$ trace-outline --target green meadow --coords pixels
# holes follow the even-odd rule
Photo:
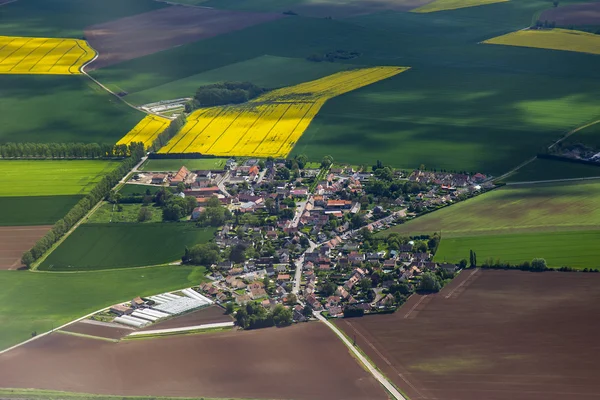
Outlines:
[[[571,179],[591,177],[600,177],[600,166],[567,162],[563,161],[537,158],[532,162],[524,166],[511,175],[504,179],[505,182],[526,182],[561,179]]]
[[[143,206],[144,205],[139,203],[129,204],[119,204],[123,208],[120,212],[118,206],[110,203],[104,203],[84,222],[89,224],[96,223],[137,223],[139,213]],[[142,223],[153,223],[162,222],[162,208],[149,205],[144,207],[150,211],[150,218]]]
[[[42,262],[38,269],[45,271],[84,271],[156,265],[179,261],[183,255],[186,247],[207,242],[213,238],[215,230],[211,228],[198,228],[192,223],[159,223],[155,224],[137,223],[104,223],[94,224],[90,223],[81,225]]]
[[[0,226],[39,225],[51,225],[66,215],[69,211],[82,197],[81,195],[63,195],[59,196],[20,196],[0,197]]]
[[[0,165],[0,197],[7,196],[33,196],[56,195],[79,195],[87,193],[107,173],[111,171],[119,165],[119,161],[89,160],[1,160]]]
[[[478,265],[488,260],[507,262],[517,264],[537,258],[544,258],[549,267],[556,268],[567,266],[578,269],[590,268],[595,269],[600,267],[600,253],[597,244],[600,240],[600,231],[572,231],[568,232],[552,232],[520,233],[507,235],[455,237],[442,239],[435,257],[435,261],[458,262],[463,259],[469,260],[470,249],[476,252]]]
[[[506,186],[428,214],[394,227],[385,233],[398,232],[405,234],[413,234],[441,232],[443,238],[480,235],[493,235],[526,232],[534,232],[559,230],[568,231],[597,229],[600,223],[600,181],[594,181]]]
[[[150,295],[191,286],[204,281],[205,269],[201,267],[173,266],[110,271],[78,273],[51,273],[20,271],[0,271],[0,326],[0,349],[4,349],[30,338],[32,332],[43,333],[84,315],[119,302],[127,301],[136,296]]]

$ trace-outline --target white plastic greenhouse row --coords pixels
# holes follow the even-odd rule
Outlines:
[[[188,297],[202,301],[208,305],[214,303],[212,300],[202,295],[194,290],[190,288],[182,290],[183,294],[184,294]]]
[[[176,295],[169,293],[159,294],[161,295],[150,296],[149,298],[159,304],[161,304],[166,303],[170,301],[175,300],[182,298],[181,296]]]
[[[124,315],[122,316],[116,317],[114,321],[122,324],[139,328],[145,327],[145,326],[150,324],[151,322],[146,320],[130,316]]]
[[[180,314],[194,309],[202,307],[207,305],[207,303],[203,301],[197,299],[185,297],[179,297],[181,298],[172,301],[157,305],[153,306],[153,309],[164,312],[174,315]]]

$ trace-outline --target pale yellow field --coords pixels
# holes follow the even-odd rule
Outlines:
[[[457,9],[478,6],[503,2],[510,1],[508,0],[436,0],[431,3],[425,5],[412,10],[410,12],[421,13],[426,13]]]
[[[129,143],[136,142],[143,142],[146,148],[149,148],[157,137],[162,132],[168,127],[171,121],[169,119],[153,115],[148,115],[143,119],[129,132],[117,142],[117,145],[124,144],[128,145]]]
[[[340,72],[320,79],[272,91],[242,105],[215,107],[197,110],[188,117],[187,123],[182,129],[159,153],[198,153],[222,156],[286,157],[292,149],[326,101],[334,97],[390,77],[405,71],[405,67],[373,67]]]
[[[562,29],[553,29],[547,30],[523,30],[511,33],[484,41],[483,43],[537,48],[587,53],[594,54],[600,54],[600,35],[585,32]]]
[[[80,74],[80,67],[95,57],[95,52],[85,41],[74,39],[20,37],[0,36],[0,74]]]

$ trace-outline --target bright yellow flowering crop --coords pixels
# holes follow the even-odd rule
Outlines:
[[[0,36],[0,74],[80,74],[80,68],[87,62],[94,58],[95,52],[85,41],[74,39],[46,38],[16,37]]]
[[[247,103],[241,105],[214,107],[199,110],[189,115],[187,123],[182,129],[159,153],[197,153],[224,156],[230,156],[283,157],[287,156],[315,116],[328,99],[393,76],[407,70],[403,67],[373,67],[340,72],[323,78],[293,86],[271,91]]]
[[[412,10],[410,12],[421,13],[426,13],[450,10],[478,6],[509,1],[510,0],[435,0],[430,3]]]
[[[558,50],[596,54],[600,54],[600,35],[579,31],[560,29],[542,29],[538,30],[534,29],[529,29],[510,33],[484,41],[483,43],[528,47]]]
[[[129,143],[136,142],[143,142],[146,148],[149,148],[157,137],[161,133],[168,127],[171,121],[169,119],[153,115],[148,115],[143,119],[129,132],[117,142],[117,145],[124,144],[128,145]]]

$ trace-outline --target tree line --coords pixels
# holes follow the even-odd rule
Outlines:
[[[124,159],[118,167],[103,177],[88,194],[75,205],[63,218],[56,222],[50,231],[44,236],[36,242],[32,248],[23,254],[21,262],[28,267],[37,260],[60,239],[82,218],[101,200],[109,194],[114,186],[141,160],[145,153],[144,144],[140,143],[130,143],[127,147],[127,153],[131,155]]]
[[[87,159],[127,157],[129,150],[128,146],[124,144],[119,145],[92,143],[6,143],[0,145],[0,158],[29,158],[74,159],[83,158]]]
[[[193,99],[185,105],[185,111],[189,113],[195,109],[202,107],[206,107],[230,104],[237,104],[244,103],[267,91],[249,82],[225,82],[202,86],[198,89]]]
[[[170,139],[174,137],[187,122],[185,114],[180,114],[176,119],[172,121],[166,129],[160,133],[154,141],[151,147],[152,151],[157,151],[168,143]]]

